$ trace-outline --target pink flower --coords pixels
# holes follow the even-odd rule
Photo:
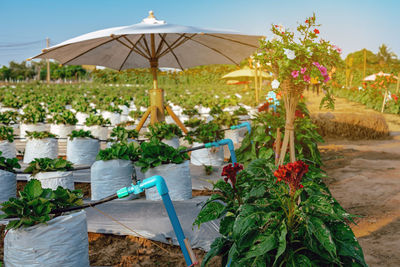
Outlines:
[[[319,67],[321,65],[317,62],[313,62],[312,64],[317,67]]]
[[[304,74],[303,79],[305,82],[310,82],[310,76],[306,75],[305,76]]]
[[[327,70],[324,66],[320,65],[318,68],[321,73],[321,75],[326,76],[327,74]]]
[[[301,68],[301,74],[304,74],[306,72],[307,68],[305,67],[303,68]]]
[[[327,75],[323,77],[325,78],[323,82],[325,83],[329,81],[330,79],[329,75]]]
[[[293,78],[297,78],[299,75],[299,71],[295,70],[294,71],[293,70],[291,74]]]
[[[342,53],[342,49],[338,47],[337,47],[336,51],[340,54]]]

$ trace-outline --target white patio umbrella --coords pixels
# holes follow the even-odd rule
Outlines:
[[[164,120],[163,90],[158,88],[157,79],[157,67],[169,67],[183,69],[199,65],[216,64],[238,64],[242,59],[251,55],[258,48],[258,40],[263,36],[246,35],[230,30],[209,29],[169,24],[164,21],[155,18],[151,10],[150,15],[140,23],[132,25],[105,29],[85,34],[71,39],[49,48],[43,50],[42,53],[32,58],[55,59],[62,64],[77,65],[99,65],[118,70],[151,67],[153,75],[153,87],[150,91],[150,105],[136,129],[140,129],[151,112],[151,123]],[[183,125],[169,107],[165,106],[168,112],[185,132],[187,131]]]
[[[378,75],[379,76],[389,76],[392,74],[384,73],[381,71],[381,72],[374,74],[368,76],[363,79],[363,81],[375,81]],[[394,76],[395,79],[398,79],[398,77]]]

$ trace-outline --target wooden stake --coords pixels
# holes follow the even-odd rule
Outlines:
[[[386,88],[385,92],[382,106],[381,113],[383,113],[386,101],[387,95],[387,90]]]
[[[277,128],[277,132],[275,144],[276,149],[275,154],[275,165],[278,165],[278,163],[281,151],[281,133],[280,128]]]
[[[173,119],[176,123],[182,130],[186,135],[188,132],[187,128],[184,125],[179,119],[175,113],[173,111],[167,104],[165,107],[168,113]]]
[[[51,83],[50,82],[50,64],[49,59],[46,59],[47,65],[47,77],[46,75],[47,84]],[[48,49],[49,45],[49,38],[46,38],[46,46]]]
[[[398,94],[400,85],[400,73],[399,71],[397,78],[399,79],[397,79],[396,94]]]

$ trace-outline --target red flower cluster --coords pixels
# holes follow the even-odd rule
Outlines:
[[[396,104],[398,100],[398,96],[394,94],[392,94],[392,98],[395,100]]]
[[[304,118],[304,114],[299,110],[296,110],[295,113],[295,117],[298,118]]]
[[[292,195],[293,196],[296,190],[303,187],[300,183],[302,178],[304,174],[308,172],[308,165],[303,162],[300,160],[293,163],[287,163],[289,164],[279,166],[278,170],[275,171],[274,175],[277,179],[276,183],[277,182],[283,181],[290,186],[290,195]]]
[[[262,112],[268,110],[269,106],[269,103],[267,102],[265,103],[261,106],[258,108],[258,112]]]
[[[314,29],[314,33],[317,34],[321,33],[320,32],[318,29]]]
[[[225,166],[222,171],[221,176],[225,176],[224,179],[224,180],[227,184],[229,179],[230,180],[233,188],[235,189],[236,179],[237,173],[242,170],[243,170],[243,165],[237,164],[239,163],[234,163],[234,165],[230,164]]]

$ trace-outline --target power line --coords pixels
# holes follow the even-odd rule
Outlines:
[[[42,39],[42,40],[35,41],[22,43],[0,43],[0,48],[12,48],[16,47],[31,46],[36,44],[45,43],[46,39]]]

